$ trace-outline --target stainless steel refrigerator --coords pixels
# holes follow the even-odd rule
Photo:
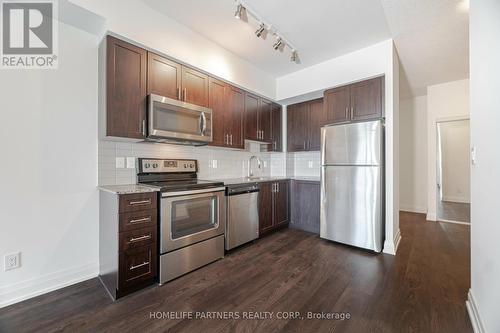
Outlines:
[[[320,237],[326,239],[378,252],[382,252],[385,230],[385,215],[384,206],[385,202],[384,179],[384,124],[382,120],[325,126],[321,130],[321,201],[320,224]]]

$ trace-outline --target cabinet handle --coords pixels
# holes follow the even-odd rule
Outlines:
[[[136,224],[145,222],[149,222],[151,221],[151,217],[145,217],[147,218],[134,219],[129,221],[129,224]]]
[[[142,264],[137,265],[133,266],[135,265],[130,266],[130,270],[132,270],[145,266],[150,264],[150,263],[148,260],[147,262],[143,262]]]
[[[146,199],[148,200],[132,201],[128,204],[130,205],[138,205],[151,204],[151,199]]]
[[[129,243],[133,243],[149,239],[151,238],[151,235],[145,235],[143,236],[134,238],[130,238]]]
[[[306,150],[306,141],[304,141],[303,144],[303,149]]]
[[[350,117],[351,115],[351,119],[353,119],[354,109],[354,107],[351,107],[351,113]]]
[[[181,92],[181,88],[179,87],[177,87],[177,96],[178,100],[181,100],[182,99]]]
[[[277,143],[275,140],[273,143],[273,149],[276,150],[277,148]]]
[[[233,143],[232,134],[230,134],[229,138],[230,136],[230,144],[232,147]]]
[[[345,119],[348,119],[349,118],[348,113],[349,112],[348,109],[350,108],[346,107],[345,110]]]
[[[186,101],[187,93],[187,88],[184,88],[184,96],[183,100]]]
[[[145,136],[146,136],[146,121],[144,118],[142,121],[142,135]]]
[[[228,134],[225,134],[224,137],[224,144],[228,144]]]

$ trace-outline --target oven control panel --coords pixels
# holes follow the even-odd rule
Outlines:
[[[184,160],[162,159],[139,159],[139,173],[165,173],[188,172],[197,172],[197,160]]]

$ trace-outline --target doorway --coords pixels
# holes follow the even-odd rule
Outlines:
[[[470,142],[470,123],[469,119],[456,119],[458,120],[441,121],[437,123],[437,221],[470,224],[470,156],[469,152]]]

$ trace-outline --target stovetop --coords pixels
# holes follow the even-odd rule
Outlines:
[[[224,186],[224,183],[219,181],[214,181],[195,179],[187,179],[185,180],[179,179],[177,180],[159,181],[147,182],[141,183],[143,184],[160,188],[160,191],[163,192],[184,191],[200,189],[213,188],[217,187]]]

